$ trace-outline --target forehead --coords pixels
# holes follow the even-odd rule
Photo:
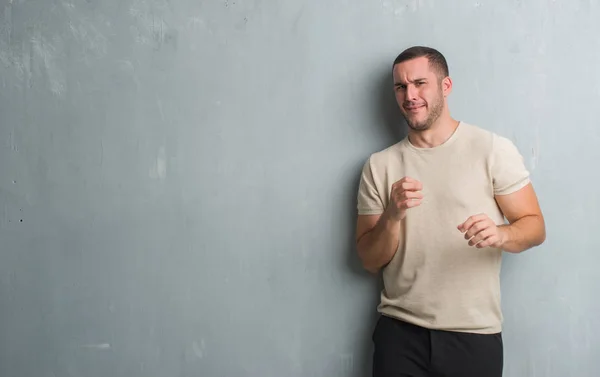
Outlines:
[[[418,78],[428,78],[435,77],[435,72],[431,68],[428,59],[425,57],[421,57],[413,59],[395,65],[393,71],[394,80],[411,81]]]

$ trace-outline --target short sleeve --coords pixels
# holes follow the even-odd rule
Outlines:
[[[371,163],[372,163],[371,158],[369,158],[363,167],[360,180],[357,199],[357,207],[359,215],[366,215],[381,214],[384,210],[383,202],[377,189]]]
[[[498,135],[494,135],[492,150],[492,159],[491,172],[493,181],[494,195],[506,195],[517,191],[530,183],[530,174],[524,163],[524,159],[513,142],[507,138]]]

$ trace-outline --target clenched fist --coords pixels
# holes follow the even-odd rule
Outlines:
[[[418,180],[408,177],[404,177],[393,184],[391,189],[389,205],[387,209],[392,217],[393,218],[399,221],[405,219],[407,209],[420,205],[424,195],[421,193],[422,185]]]

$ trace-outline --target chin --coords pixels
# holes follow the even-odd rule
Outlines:
[[[421,123],[415,124],[408,123],[409,128],[410,128],[415,131],[424,131],[429,129],[430,127],[430,125]]]
[[[406,122],[409,128],[416,131],[421,131],[429,129],[430,125],[429,122],[425,121],[420,121],[422,122],[416,121],[412,121],[405,117]]]

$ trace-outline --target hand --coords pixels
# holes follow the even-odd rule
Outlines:
[[[391,189],[389,205],[387,209],[392,217],[397,220],[402,220],[405,218],[407,209],[420,205],[423,197],[423,195],[420,190],[422,190],[422,184],[415,179],[408,177],[404,177],[393,184]]]
[[[468,240],[469,246],[474,246],[478,248],[490,247],[495,248],[501,248],[504,243],[505,236],[499,227],[485,214],[479,214],[470,217],[463,223],[457,226],[458,230],[464,233],[464,238]]]

